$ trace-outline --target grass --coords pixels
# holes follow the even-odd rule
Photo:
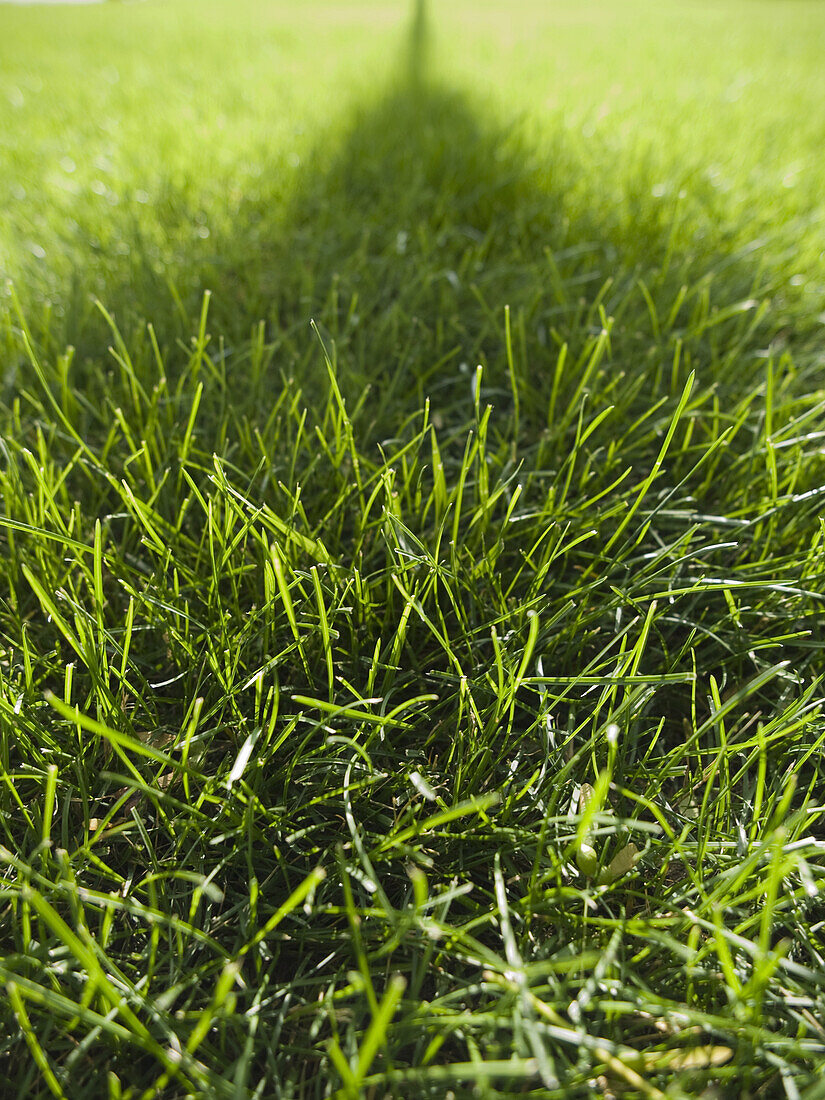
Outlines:
[[[172,3],[0,12],[1,169],[14,201],[0,215],[2,265],[12,281],[1,304],[0,880],[0,1066],[8,1097],[136,1098],[795,1097],[825,1097],[825,795],[823,787],[823,323],[822,6],[798,0],[679,4],[450,4],[411,24],[405,3]]]

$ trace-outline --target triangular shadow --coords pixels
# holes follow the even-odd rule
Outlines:
[[[649,184],[640,165],[638,203],[629,192],[621,209],[606,206],[563,130],[533,146],[522,127],[503,123],[475,98],[431,74],[426,5],[420,0],[396,67],[397,78],[376,98],[355,108],[343,130],[335,119],[291,178],[286,200],[282,153],[261,166],[261,187],[242,200],[230,224],[219,220],[208,240],[180,230],[196,222],[187,197],[170,195],[157,208],[160,233],[187,243],[164,273],[134,237],[127,284],[110,297],[126,330],[149,318],[166,347],[191,334],[204,287],[213,289],[210,331],[224,338],[227,373],[242,380],[249,330],[264,318],[273,368],[263,383],[274,390],[282,373],[298,379],[310,403],[324,372],[320,349],[308,326],[314,320],[338,358],[341,387],[354,402],[370,386],[372,419],[379,434],[431,396],[443,409],[466,417],[474,367],[482,362],[489,395],[507,390],[503,307],[511,307],[522,370],[531,384],[531,409],[545,405],[561,343],[569,342],[573,363],[605,317],[616,314],[610,354],[618,369],[650,371],[654,390],[663,362],[674,354],[655,321],[641,332],[638,308],[625,329],[621,315],[642,277],[655,308],[667,315],[684,284],[693,290],[670,320],[672,336],[688,333],[690,314],[704,288],[723,305],[756,296],[762,278],[755,258],[725,252],[722,231],[698,232],[695,222],[682,229],[676,221],[677,201],[649,202]],[[78,359],[103,355],[111,335],[87,319],[67,337],[78,346]],[[686,357],[711,362],[722,328],[686,338]],[[267,393],[238,385],[232,396],[240,413],[265,407]],[[710,228],[718,223],[712,193],[691,195]],[[765,323],[746,336],[754,348],[764,341]],[[166,278],[178,287],[180,307],[173,308]],[[647,385],[640,402],[654,396]]]

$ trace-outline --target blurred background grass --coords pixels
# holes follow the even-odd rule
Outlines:
[[[339,232],[351,242],[364,208],[334,205],[336,179],[360,115],[391,89],[408,4],[396,2],[215,3],[151,2],[47,9],[0,6],[0,172],[7,200],[0,208],[0,269],[14,280],[36,331],[48,342],[98,350],[92,296],[100,296],[126,326],[148,317],[169,335],[189,332],[203,287],[215,287],[221,328],[241,337],[259,317],[318,315],[333,275],[346,276],[346,257],[334,244]],[[815,330],[825,296],[825,160],[824,7],[809,0],[653,3],[647,0],[509,4],[459,1],[434,5],[436,70],[479,121],[475,148],[466,132],[454,154],[496,156],[499,177],[509,168],[549,196],[529,243],[539,251],[610,239],[615,246],[598,270],[646,268],[651,235],[675,247],[683,261],[716,269],[716,257],[745,259],[749,275],[779,289],[777,308],[795,332]],[[316,256],[310,281],[296,275],[314,228]],[[404,149],[389,119],[370,139]],[[386,177],[393,209],[405,180]],[[296,224],[296,211],[315,207],[316,224]],[[372,210],[381,180],[366,194]]]

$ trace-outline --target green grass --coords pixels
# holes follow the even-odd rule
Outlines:
[[[405,3],[168,3],[0,11],[0,175],[11,198],[0,210],[0,264],[12,281],[0,304],[0,978],[0,1078],[9,1097],[284,1098],[825,1097],[825,917],[823,388],[825,8],[808,0],[438,4],[416,25]]]

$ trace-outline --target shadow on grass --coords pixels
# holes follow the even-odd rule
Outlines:
[[[446,410],[469,407],[470,379],[477,363],[484,364],[489,395],[506,401],[507,379],[504,310],[509,305],[514,323],[515,356],[533,407],[546,406],[560,349],[566,342],[576,359],[601,331],[605,318],[616,316],[611,349],[613,362],[637,372],[652,370],[654,389],[661,389],[676,339],[687,342],[687,354],[715,366],[720,376],[731,364],[713,363],[717,346],[762,338],[765,326],[753,326],[750,310],[715,330],[714,309],[760,294],[768,286],[752,257],[731,254],[711,205],[716,197],[696,191],[692,199],[716,225],[714,234],[678,216],[680,197],[653,203],[643,167],[621,199],[587,178],[571,145],[560,132],[542,151],[530,147],[521,127],[506,128],[464,92],[432,76],[427,59],[428,30],[424,5],[419,2],[396,82],[376,101],[359,106],[336,144],[320,143],[300,172],[291,201],[279,212],[264,197],[243,204],[238,218],[244,258],[239,262],[237,236],[218,247],[208,281],[215,289],[214,328],[243,337],[236,324],[265,316],[280,368],[311,384],[321,361],[318,346],[306,337],[311,317],[335,346],[344,390],[353,401],[370,386],[377,422],[419,407],[427,395]],[[632,320],[626,328],[621,317],[633,299]],[[674,306],[683,286],[691,288],[680,305]]]
[[[531,148],[521,128],[505,128],[467,95],[430,75],[426,6],[419,0],[394,81],[377,100],[355,108],[348,126],[325,135],[293,176],[289,198],[283,199],[285,164],[275,156],[262,169],[260,186],[203,241],[196,234],[191,199],[173,195],[156,209],[161,236],[185,242],[163,272],[135,231],[126,282],[105,298],[127,330],[150,318],[167,347],[191,335],[203,288],[213,289],[210,330],[225,337],[226,372],[243,375],[250,330],[263,317],[272,351],[270,373],[246,394],[253,409],[279,386],[278,372],[295,376],[310,395],[323,373],[321,353],[308,324],[313,318],[338,358],[343,389],[353,401],[369,386],[373,420],[388,429],[429,395],[439,407],[466,415],[473,369],[482,362],[490,396],[508,400],[503,308],[512,307],[514,350],[530,410],[545,409],[560,348],[567,342],[574,363],[610,317],[615,317],[610,354],[616,368],[651,374],[644,400],[664,386],[676,339],[685,343],[684,364],[705,361],[721,379],[732,364],[714,361],[717,347],[764,339],[764,326],[751,326],[752,313],[734,314],[719,327],[711,316],[715,305],[758,296],[761,277],[753,257],[731,255],[711,205],[716,198],[695,188],[690,201],[705,214],[698,220],[680,217],[678,197],[650,202],[649,181],[640,165],[637,183],[619,192],[586,175],[571,144],[561,132],[541,151]],[[68,339],[78,346],[78,359],[99,357],[111,337],[78,303],[68,309]],[[680,305],[673,307],[683,285],[691,288]],[[178,287],[178,307],[173,307],[169,283]]]

